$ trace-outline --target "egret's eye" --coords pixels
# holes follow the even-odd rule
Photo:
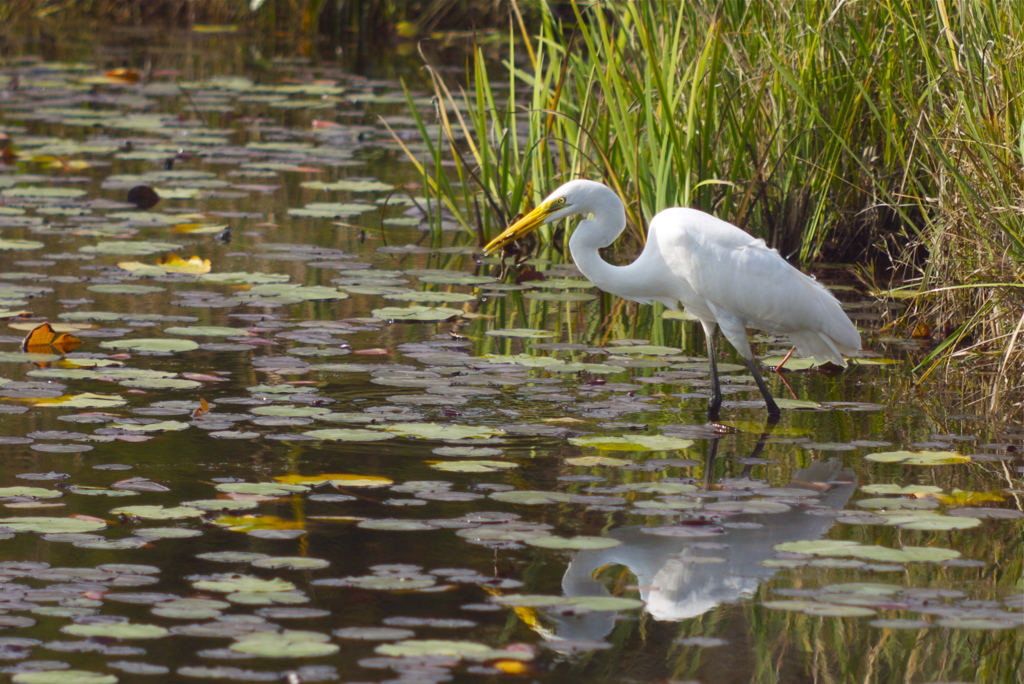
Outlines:
[[[560,197],[555,201],[559,204],[565,204],[566,200],[567,199],[563,196],[564,197]]]

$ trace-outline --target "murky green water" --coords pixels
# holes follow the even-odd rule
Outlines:
[[[294,670],[302,681],[468,681],[497,676],[530,681],[1017,681],[1022,649],[1020,427],[934,398],[943,388],[914,389],[904,361],[913,353],[870,336],[873,305],[841,292],[871,341],[865,359],[839,375],[804,369],[769,381],[785,412],[779,427],[764,433],[760,396],[740,365],[727,366],[726,428],[705,425],[707,374],[698,328],[595,292],[563,262],[537,264],[550,280],[519,287],[497,280],[498,266],[474,262],[475,241],[453,229],[439,236],[422,233],[416,177],[379,118],[416,146],[399,83],[290,59],[249,73],[242,64],[191,59],[190,52],[245,46],[240,37],[193,38],[184,51],[158,51],[148,83],[117,83],[94,64],[12,60],[0,72],[0,125],[21,155],[0,169],[0,305],[10,318],[2,335],[0,529],[0,657],[18,682],[222,680],[273,681]],[[46,320],[84,341],[72,354],[26,357],[18,348],[27,331]],[[154,269],[170,253],[210,260],[207,274]],[[164,199],[145,212],[125,201],[130,187],[151,184]],[[785,353],[784,342],[767,340],[762,354]]]

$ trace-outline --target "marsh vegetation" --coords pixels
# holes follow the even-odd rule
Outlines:
[[[299,21],[277,22],[361,3],[166,3],[197,14],[148,25],[161,3],[62,3],[1,3],[0,170],[0,653],[2,672],[21,684],[192,679],[240,681],[512,680],[642,682],[952,681],[1015,682],[1022,665],[1021,525],[1024,434],[1019,421],[1019,14],[1016,4],[930,3],[710,3],[487,3],[491,30],[451,31],[441,17],[470,16],[474,3],[421,3],[435,19],[409,28],[386,16],[365,53]],[[761,396],[735,355],[722,355],[725,424],[706,423],[709,373],[696,323],[599,293],[574,270],[556,225],[522,268],[480,258],[480,246],[569,175],[604,179],[627,201],[632,234],[610,258],[632,260],[651,215],[666,205],[700,206],[762,236],[833,289],[863,334],[867,349],[844,373],[793,362],[782,376],[765,374],[783,412],[778,427],[767,426]],[[754,344],[767,367],[789,350],[785,340],[759,335]]]

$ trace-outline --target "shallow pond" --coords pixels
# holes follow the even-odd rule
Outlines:
[[[162,52],[145,83],[88,63],[11,60],[0,71],[0,126],[18,152],[0,167],[0,296],[6,327],[0,338],[0,498],[0,668],[18,682],[219,681],[471,681],[500,676],[521,681],[1017,681],[1022,649],[1020,428],[944,405],[916,386],[905,362],[915,350],[870,334],[874,305],[840,286],[870,351],[842,374],[801,367],[769,379],[785,413],[778,427],[767,429],[759,393],[735,358],[726,358],[725,424],[705,424],[708,382],[699,327],[598,293],[559,257],[536,263],[548,280],[515,286],[495,261],[476,262],[477,241],[457,229],[425,233],[416,175],[383,123],[415,149],[417,136],[398,82],[288,59],[247,75],[192,62],[189,50],[232,50],[243,39],[224,35],[184,41],[188,50]],[[126,201],[131,187],[153,186],[162,200],[147,210]],[[22,352],[22,338],[45,320],[54,326]],[[760,338],[763,355],[785,354],[782,341]]]

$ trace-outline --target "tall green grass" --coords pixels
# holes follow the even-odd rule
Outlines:
[[[1021,340],[1024,336],[1024,220],[1022,216],[1024,145],[1024,4],[913,0],[825,3],[790,0],[772,3],[739,3],[620,0],[600,3],[571,2],[571,19],[544,12],[535,30],[528,30],[514,13],[507,55],[498,69],[475,53],[466,83],[451,83],[433,74],[439,128],[420,120],[428,146],[427,161],[420,160],[428,190],[482,241],[564,181],[581,175],[605,181],[626,201],[633,254],[640,248],[647,222],[659,209],[679,205],[703,208],[758,234],[788,257],[803,262],[824,258],[858,263],[857,272],[879,292],[890,288],[889,273],[916,295],[905,319],[891,322],[900,331],[923,319],[933,330],[953,332],[921,370],[965,356],[998,374],[988,401],[1010,389],[1024,367]]]

